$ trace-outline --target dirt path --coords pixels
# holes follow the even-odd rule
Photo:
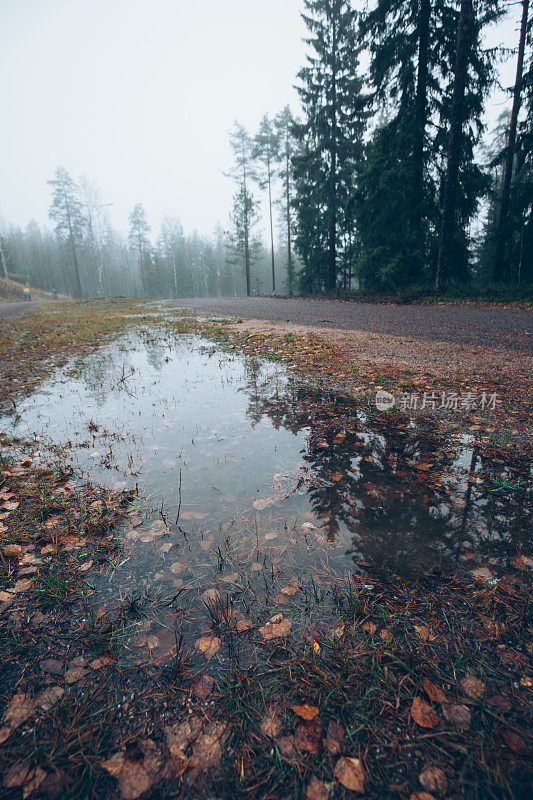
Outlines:
[[[4,302],[0,302],[0,320],[14,319],[31,313],[39,306],[48,301],[42,300],[28,302],[24,301]]]
[[[531,332],[533,328],[533,311],[473,304],[440,306],[430,305],[405,306],[320,300],[259,298],[195,298],[166,301],[168,305],[202,311],[208,314],[230,315],[243,318],[348,330],[407,337],[413,340],[430,340],[479,347],[531,352]]]

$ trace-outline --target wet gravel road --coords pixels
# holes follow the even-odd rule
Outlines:
[[[30,302],[22,301],[4,302],[0,302],[0,319],[13,319],[24,316],[30,313],[43,303],[48,301],[42,300]]]
[[[197,298],[166,301],[166,305],[190,309],[208,314],[256,319],[378,333],[450,342],[472,346],[496,347],[532,353],[533,311],[478,305],[448,305],[444,306],[424,305],[408,306],[316,300],[261,298],[231,298]]]

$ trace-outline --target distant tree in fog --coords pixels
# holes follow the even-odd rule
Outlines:
[[[149,277],[151,262],[151,246],[149,238],[150,228],[146,217],[146,213],[142,204],[136,204],[132,212],[129,217],[130,227],[128,239],[131,247],[136,251],[138,258],[138,264],[142,287],[143,295],[146,296],[149,292]]]
[[[70,176],[67,170],[62,167],[58,167],[52,180],[47,183],[53,187],[52,200],[48,216],[55,222],[55,232],[66,243],[71,254],[74,278],[74,294],[82,297],[82,288],[79,264],[79,251],[83,242],[83,234],[84,222],[81,203],[79,195],[79,187]]]

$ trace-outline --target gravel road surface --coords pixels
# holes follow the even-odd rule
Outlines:
[[[230,297],[226,298],[197,298],[166,301],[166,305],[190,309],[208,314],[303,324],[394,335],[451,342],[472,346],[494,347],[527,352],[532,351],[531,334],[533,327],[533,311],[529,310],[472,304],[439,306],[431,305],[411,305],[407,306],[320,300]]]

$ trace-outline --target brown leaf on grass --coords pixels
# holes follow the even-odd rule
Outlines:
[[[24,800],[37,791],[47,776],[47,773],[38,766],[32,769],[29,764],[14,765],[4,776],[2,785],[6,788],[11,788],[22,787],[22,796]]]
[[[170,572],[175,575],[178,575],[182,573],[187,570],[187,565],[181,562],[175,562],[171,564],[170,568]]]
[[[297,752],[295,748],[295,736],[285,736],[287,737],[282,737],[276,740],[276,745],[281,755],[287,760],[291,762],[295,762],[298,756]]]
[[[364,786],[365,774],[360,760],[356,758],[341,757],[337,762],[334,771],[335,778],[346,788],[360,794],[364,794]]]
[[[424,791],[417,791],[411,793],[409,800],[435,800],[434,795]]]
[[[493,695],[487,699],[487,703],[493,707],[497,708],[501,713],[505,714],[509,712],[512,708],[512,704],[504,697],[500,695]]]
[[[510,563],[515,569],[522,570],[527,570],[533,568],[533,558],[530,557],[523,554],[519,554],[512,559]]]
[[[393,637],[389,630],[387,629],[382,629],[380,632],[380,637],[383,641],[387,642],[391,642],[393,641]]]
[[[484,567],[480,567],[472,570],[472,574],[476,580],[481,581],[487,582],[493,579],[494,576],[490,569]]]
[[[443,714],[447,721],[456,725],[459,730],[465,730],[470,727],[471,717],[470,712],[466,706],[459,704],[446,704],[442,706]]]
[[[430,766],[420,773],[419,778],[420,783],[424,789],[430,792],[436,792],[440,795],[444,795],[447,790],[447,780],[444,771],[440,768]]]
[[[22,547],[17,544],[8,544],[3,547],[3,553],[5,557],[9,558],[18,559],[22,558]]]
[[[200,598],[205,605],[210,606],[216,603],[220,600],[220,593],[216,588],[212,588],[205,591],[201,594]]]
[[[519,755],[525,755],[529,754],[530,750],[524,739],[517,734],[509,730],[501,730],[501,736],[506,745],[514,752]]]
[[[229,724],[225,722],[216,722],[208,724],[204,730],[193,743],[192,748],[193,752],[189,762],[190,766],[206,772],[218,766],[222,755],[222,747],[229,735]]]
[[[346,750],[345,733],[343,726],[337,721],[330,721],[328,727],[326,736],[324,742],[325,747],[331,754],[336,755],[342,754]]]
[[[485,690],[485,684],[480,680],[470,673],[468,673],[461,681],[461,685],[465,693],[470,697],[474,699],[479,699],[483,694]]]
[[[362,623],[361,629],[372,635],[376,632],[377,628],[376,624],[369,620],[363,624]]]
[[[314,776],[313,776],[310,781],[307,787],[306,792],[306,800],[328,800],[330,793],[325,784]]]
[[[271,621],[258,629],[264,640],[269,640],[280,637],[287,636],[292,625],[291,621],[282,618],[278,621],[273,622]]]
[[[295,705],[290,707],[296,715],[307,721],[311,721],[318,715],[319,711],[316,707],[308,705]]]
[[[282,725],[281,720],[276,709],[271,707],[262,721],[260,725],[260,729],[263,735],[272,738],[276,738],[281,729]]]
[[[124,751],[115,753],[111,758],[101,763],[102,768],[118,780],[118,786],[121,797],[125,800],[134,800],[149,789],[152,785],[161,765],[161,759],[160,754],[153,740],[147,739],[138,746],[131,746]]]
[[[424,625],[414,625],[415,631],[420,640],[425,642],[428,641],[434,641],[437,637],[430,628]]]
[[[201,701],[205,701],[212,691],[214,686],[215,681],[213,677],[203,673],[193,687],[193,692],[197,698]]]
[[[414,697],[410,712],[412,717],[417,724],[422,727],[429,728],[435,727],[439,721],[439,715],[435,709],[420,697]]]
[[[19,501],[6,501],[2,503],[1,503],[3,511],[4,510],[9,511],[13,511],[17,509],[19,505]]]
[[[287,596],[287,595],[280,593],[274,597],[274,603],[280,605],[287,605],[289,604],[289,600]]]
[[[295,732],[294,743],[296,748],[302,752],[306,752],[314,755],[318,755],[322,736],[322,726],[318,717],[316,717],[308,722],[303,722],[298,725]]]
[[[241,633],[253,628],[253,624],[250,620],[243,618],[236,620],[235,626],[238,632]]]
[[[210,660],[219,650],[221,645],[221,641],[218,637],[214,636],[205,636],[196,641],[196,647],[202,651],[207,659]]]
[[[20,693],[15,695],[8,704],[7,708],[4,714],[3,725],[0,729],[0,745],[11,735],[11,733],[15,730],[27,720],[35,711],[35,702],[29,694]]]
[[[179,760],[184,760],[186,757],[184,752],[188,745],[197,738],[202,729],[203,721],[200,717],[194,716],[190,716],[185,722],[172,725],[164,728],[166,743],[172,757]]]
[[[448,699],[446,695],[443,690],[438,687],[433,683],[427,679],[425,679],[422,684],[424,689],[431,700],[440,704],[448,703]]]

